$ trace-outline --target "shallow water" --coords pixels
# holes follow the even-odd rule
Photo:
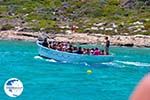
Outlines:
[[[14,99],[17,100],[48,100],[128,100],[129,97],[135,86],[139,81],[142,77],[150,71],[150,49],[146,48],[138,48],[116,47],[111,47],[111,52],[115,55],[115,59],[113,62],[109,63],[98,64],[89,66],[85,66],[84,64],[76,64],[60,63],[53,60],[44,59],[38,56],[37,47],[34,43],[18,41],[0,41],[0,96],[0,100],[12,100],[13,98],[8,97],[5,93],[3,89],[4,84],[7,79],[14,77],[19,79],[23,82],[24,90],[21,96]],[[88,68],[94,72],[91,74],[87,74]]]

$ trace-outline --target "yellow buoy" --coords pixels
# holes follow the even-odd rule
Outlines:
[[[92,70],[87,70],[87,74],[92,74]]]

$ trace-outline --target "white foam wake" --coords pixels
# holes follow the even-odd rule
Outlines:
[[[132,65],[140,67],[140,66],[143,67],[150,67],[150,63],[145,63],[139,62],[135,62],[123,61],[117,61],[119,60],[115,61],[115,62],[120,63],[127,65]]]
[[[111,62],[107,63],[102,63],[102,64],[110,66],[116,67],[120,68],[127,67],[127,66],[119,64],[115,62]]]
[[[40,56],[34,56],[34,59],[38,59],[42,60],[44,59]]]
[[[46,61],[51,62],[58,62],[56,60],[52,59],[46,59]]]
[[[34,59],[45,60],[43,61],[52,62],[58,62],[56,60],[52,59],[45,59],[40,56],[34,56]]]
[[[139,67],[150,67],[150,63],[134,62],[126,61],[122,61],[116,60],[115,61],[108,63],[101,63],[103,64],[116,67],[127,67],[127,65],[131,65]],[[44,60],[50,62],[58,62],[56,60],[52,59],[45,59],[40,56],[34,56],[34,59]],[[62,63],[67,63],[65,61]],[[85,64],[86,66],[86,63]]]

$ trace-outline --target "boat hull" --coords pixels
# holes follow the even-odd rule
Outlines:
[[[39,49],[38,52],[39,50],[39,55],[45,58],[54,59],[61,62],[76,63],[84,63],[82,62],[91,63],[100,63],[109,62],[113,61],[113,57],[114,59],[113,55],[102,55],[98,56],[90,55],[84,55],[72,53],[64,52],[56,50],[55,50],[42,46],[38,40],[37,43]]]

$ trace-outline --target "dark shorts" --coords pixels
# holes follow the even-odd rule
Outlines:
[[[109,47],[105,47],[105,50],[106,54],[109,54]]]

